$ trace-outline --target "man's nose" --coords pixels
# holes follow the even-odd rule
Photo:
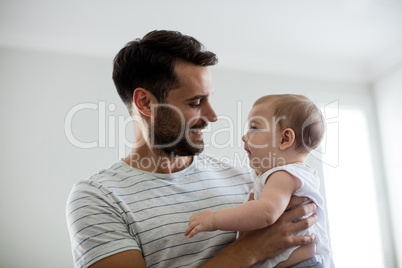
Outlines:
[[[204,113],[203,116],[210,122],[216,122],[217,120],[218,119],[216,114],[210,103],[211,102],[208,102],[203,112]]]

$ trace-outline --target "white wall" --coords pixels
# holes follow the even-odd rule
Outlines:
[[[0,267],[72,267],[69,239],[65,219],[65,205],[69,191],[74,182],[81,178],[85,178],[116,161],[124,153],[116,146],[111,146],[113,136],[105,133],[101,124],[101,137],[106,136],[105,148],[81,149],[71,144],[66,137],[64,126],[66,116],[72,108],[79,104],[91,103],[97,105],[97,110],[86,109],[78,111],[72,119],[72,128],[74,136],[81,141],[90,142],[99,141],[98,118],[104,116],[106,120],[106,128],[113,125],[123,127],[125,124],[117,124],[119,117],[123,119],[128,115],[115,90],[111,79],[112,59],[104,59],[79,56],[13,50],[2,48],[0,52],[0,76],[1,124],[0,139],[2,143],[0,178],[3,188],[0,198],[1,208],[1,224]],[[370,94],[367,86],[297,78],[273,76],[263,74],[238,72],[213,67],[212,72],[215,88],[215,94],[212,101],[218,115],[225,115],[233,119],[235,132],[232,139],[234,145],[222,149],[216,148],[216,144],[221,145],[231,140],[227,131],[215,136],[207,135],[206,140],[213,137],[215,141],[215,148],[208,148],[207,152],[233,158],[237,152],[243,155],[242,144],[238,143],[243,132],[238,129],[238,117],[244,123],[253,101],[262,95],[283,92],[302,93],[324,105],[337,100],[342,103],[350,103],[353,98],[366,98]],[[223,120],[213,125],[211,130],[228,127],[228,121]],[[117,108],[114,112],[107,109],[110,104],[115,104]],[[123,129],[129,139],[130,125]],[[102,103],[105,103],[106,111],[99,113]],[[122,135],[121,130],[113,135]]]
[[[112,149],[77,149],[68,142],[64,134],[64,119],[70,108],[81,102],[92,102],[96,103],[100,100],[118,101],[111,80],[111,60],[0,49],[0,107],[1,125],[0,138],[2,142],[0,175],[2,187],[0,202],[1,206],[0,255],[0,267],[72,267],[69,239],[65,221],[65,207],[67,196],[72,185],[77,179],[86,177],[117,159]],[[96,135],[97,121],[77,120],[76,129],[83,139],[92,140]],[[92,117],[92,113],[81,115]]]
[[[402,186],[402,141],[401,143],[402,132],[402,67],[399,67],[376,81],[373,86],[373,90],[377,106],[379,129],[382,145],[382,150],[383,162],[386,179],[382,181],[390,202],[388,210],[392,214],[391,221],[387,222],[387,226],[393,230],[391,238],[395,244],[396,250],[397,262],[402,265],[402,231],[400,227],[402,226],[402,208],[401,210],[402,198],[401,192]]]

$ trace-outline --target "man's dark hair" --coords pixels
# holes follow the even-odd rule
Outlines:
[[[202,44],[194,38],[180,33],[176,31],[156,30],[147,34],[141,39],[137,39],[126,44],[126,46],[119,51],[114,60],[113,79],[119,95],[131,113],[134,90],[139,87],[143,88],[151,92],[159,102],[164,102],[167,96],[169,91],[179,86],[179,82],[174,69],[176,61],[182,61],[201,66],[208,66],[215,65],[218,61],[215,54],[205,50]]]

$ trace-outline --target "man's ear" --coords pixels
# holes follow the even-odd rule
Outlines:
[[[143,88],[137,88],[134,90],[133,97],[133,103],[140,113],[148,117],[152,116],[151,115],[151,104],[157,103],[155,96],[150,92],[147,90]]]
[[[279,149],[281,150],[285,150],[291,147],[293,144],[295,140],[295,135],[294,131],[291,128],[287,128],[281,132],[281,141],[279,145]]]

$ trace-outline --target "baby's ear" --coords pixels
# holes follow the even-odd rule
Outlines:
[[[281,132],[281,141],[279,145],[279,149],[281,150],[285,150],[291,147],[294,143],[295,139],[295,135],[294,131],[290,128],[287,128]]]

